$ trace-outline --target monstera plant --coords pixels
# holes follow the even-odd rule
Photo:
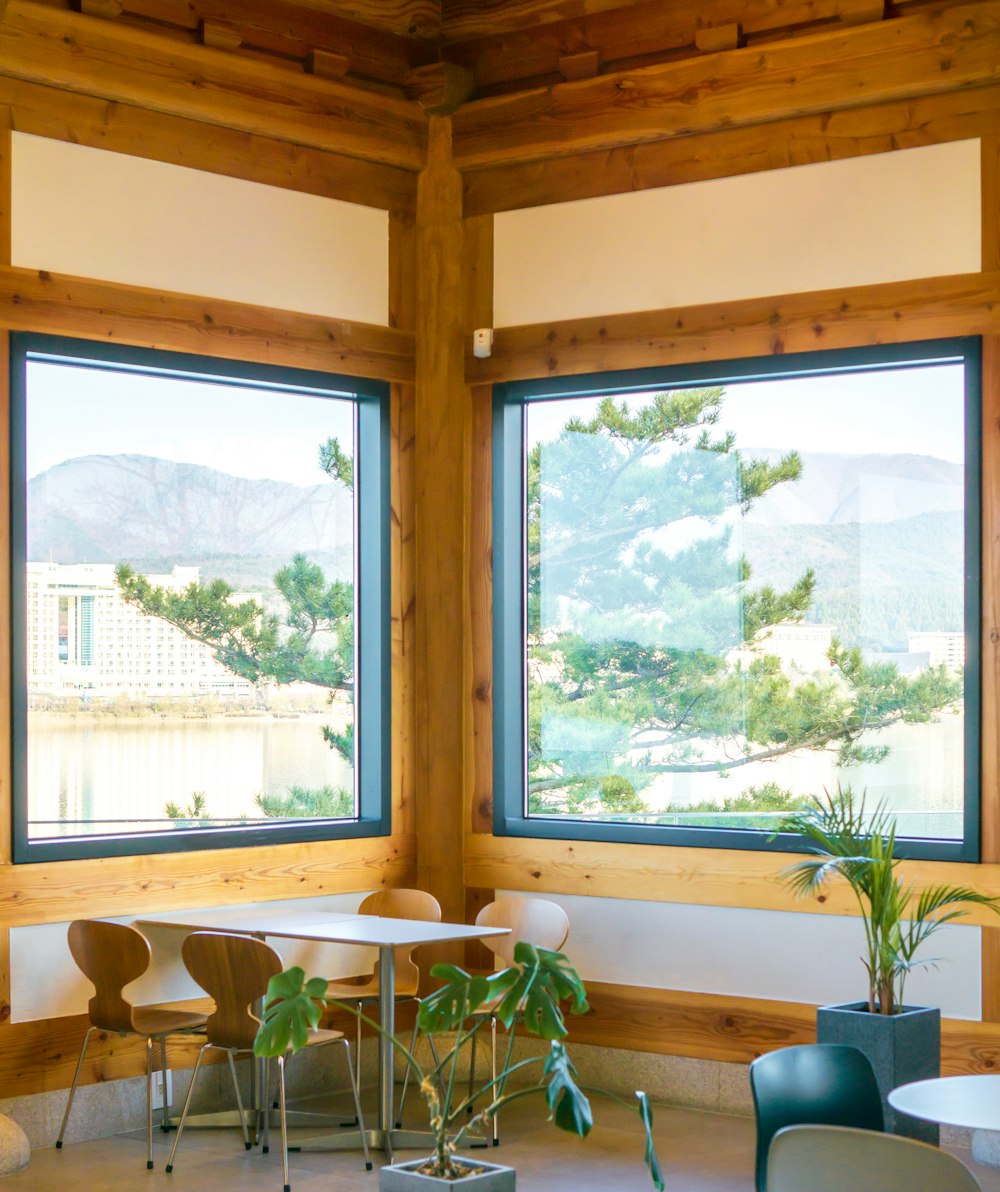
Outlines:
[[[424,1180],[440,1180],[445,1187],[482,1173],[485,1164],[471,1164],[456,1157],[457,1149],[488,1122],[504,1105],[533,1095],[543,1097],[556,1127],[585,1138],[594,1123],[587,1090],[621,1100],[607,1091],[581,1088],[564,1043],[567,1032],[562,1004],[567,1002],[572,1015],[589,1010],[584,983],[563,954],[519,942],[514,949],[514,965],[497,972],[477,976],[449,963],[433,965],[430,975],[442,984],[419,1003],[418,1028],[434,1037],[448,1036],[450,1045],[426,1068],[399,1036],[389,1036],[393,1047],[410,1068],[426,1106],[433,1153],[416,1164],[409,1164]],[[276,975],[270,982],[255,1047],[258,1057],[275,1057],[303,1047],[328,1004],[357,1016],[382,1035],[380,1025],[348,1004],[326,999],[327,979],[307,976],[296,966]],[[459,1053],[493,1016],[509,1031],[509,1044],[498,1074],[470,1090],[456,1080]],[[646,1093],[638,1091],[636,1107],[645,1131],[645,1159],[654,1186],[662,1192],[664,1185],[652,1139],[652,1110]],[[520,1022],[527,1032],[550,1043],[546,1054],[513,1061],[513,1027]],[[382,1168],[384,1174],[403,1175],[399,1168]],[[535,1080],[525,1084],[520,1083],[535,1068]],[[518,1076],[517,1087],[507,1089],[511,1077]],[[383,1188],[403,1185],[383,1183]]]

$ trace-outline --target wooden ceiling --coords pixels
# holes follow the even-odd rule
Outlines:
[[[721,50],[767,43],[847,25],[874,21],[931,4],[917,0],[869,0],[395,0],[41,0],[47,8],[73,10],[156,34],[169,42],[203,44],[240,57],[344,82],[362,89],[420,102],[428,110],[451,111],[468,101],[692,58]]]

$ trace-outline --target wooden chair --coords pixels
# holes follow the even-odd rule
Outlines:
[[[153,1169],[152,1083],[154,1040],[159,1040],[162,1072],[167,1072],[165,1036],[199,1030],[205,1026],[206,1015],[152,1006],[134,1006],[124,996],[124,988],[143,974],[149,966],[151,955],[150,943],[136,928],[126,925],[96,920],[76,920],[69,925],[68,941],[73,960],[96,989],[88,1007],[90,1024],[84,1037],[56,1146],[61,1149],[90,1038],[95,1031],[113,1032],[123,1035],[138,1035],[146,1040],[147,1169]],[[161,1114],[161,1129],[168,1129],[169,1108],[165,1096]]]
[[[518,899],[497,899],[482,908],[476,918],[476,924],[481,926],[510,928],[510,934],[488,937],[482,941],[506,966],[514,963],[514,948],[518,942],[525,941],[547,950],[560,951],[569,935],[569,920],[564,910],[557,904],[548,900],[535,898]],[[492,1081],[497,1078],[497,1019],[488,1006],[477,1018],[490,1020],[491,1037]],[[469,1076],[469,1097],[474,1090],[477,1034],[472,1035]],[[498,1120],[495,1114],[492,1119],[492,1138],[494,1147],[499,1145]],[[407,1068],[400,1100],[400,1119],[408,1084],[409,1072]],[[417,1030],[415,1025],[411,1047],[416,1040]]]
[[[431,894],[416,889],[398,888],[378,891],[366,897],[359,906],[358,914],[427,922],[440,922],[442,917],[440,904]],[[327,997],[355,1004],[359,1017],[366,1003],[377,1002],[379,995],[378,963],[372,972],[357,978],[327,983]],[[413,947],[395,948],[394,971],[395,1001],[403,1001],[415,998],[419,990],[420,970],[412,957]],[[355,1083],[361,1088],[361,1020],[358,1016],[356,1030]]]
[[[855,1047],[841,1044],[807,1044],[783,1048],[762,1055],[750,1064],[749,1075],[755,1110],[756,1128],[756,1192],[769,1192],[769,1148],[778,1131],[794,1125],[827,1125],[881,1132],[885,1128],[882,1098],[870,1063],[865,1055]]]
[[[980,1185],[968,1169],[959,1160],[935,1147],[913,1139],[855,1128],[825,1125],[798,1125],[781,1129],[772,1139],[767,1168],[767,1187],[770,1192],[839,1192],[852,1188],[877,1188],[881,1192],[981,1192]]]
[[[215,1012],[208,1017],[206,1025],[207,1041],[199,1052],[166,1169],[171,1173],[203,1060],[208,1050],[213,1048],[226,1052],[235,1092],[245,1148],[251,1147],[235,1066],[236,1054],[251,1054],[261,1019],[250,1009],[263,1001],[270,979],[282,971],[284,966],[279,954],[266,943],[253,937],[210,932],[194,932],[186,938],[182,948],[182,957],[191,976],[215,1000]],[[348,1041],[341,1031],[317,1030],[310,1035],[308,1045],[341,1044],[347,1051],[347,1065],[360,1127],[366,1170],[372,1169]],[[284,1192],[290,1192],[288,1158],[285,1077],[286,1055],[278,1059],[278,1103],[281,1125]],[[262,1103],[267,1103],[265,1088]]]

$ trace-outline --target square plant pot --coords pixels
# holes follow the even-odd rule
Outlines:
[[[817,1008],[817,1042],[848,1044],[862,1051],[871,1062],[882,1098],[887,1131],[938,1145],[939,1129],[937,1124],[918,1120],[895,1112],[887,1102],[887,1094],[899,1085],[940,1076],[940,1010],[936,1008],[904,1007],[900,1013],[889,1016],[870,1013],[865,1002]]]
[[[476,1161],[457,1159],[455,1164],[469,1168],[471,1174],[456,1182],[422,1174],[417,1170],[427,1162],[426,1157],[414,1161],[382,1167],[379,1174],[379,1192],[483,1192],[516,1192],[516,1173],[513,1168]]]

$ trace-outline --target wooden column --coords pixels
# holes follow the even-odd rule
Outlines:
[[[464,316],[462,182],[451,160],[451,119],[433,115],[429,121],[428,160],[418,180],[416,239],[416,379],[414,459],[416,619],[416,807],[418,884],[439,898],[445,920],[460,921],[464,918],[463,834],[463,796],[466,780],[468,618],[467,575],[468,483],[471,429],[470,391],[464,382]]]
[[[983,471],[982,526],[982,550],[981,809],[982,818],[981,849],[982,862],[1000,862],[1000,642],[1000,593],[997,570],[1000,560],[1000,337],[986,335],[983,340],[982,415],[982,467]],[[982,271],[1000,270],[1000,136],[983,137],[981,144]],[[982,1020],[1000,1023],[1000,927],[985,927],[982,931]]]
[[[0,634],[0,725],[4,726],[0,747],[0,867],[10,870],[11,862],[10,810],[11,806],[11,748],[10,737],[11,703],[10,679],[11,667],[10,648],[10,569],[5,565],[0,583],[0,624],[5,628]],[[0,267],[11,265],[12,231],[12,156],[11,113],[9,108],[0,108]],[[7,332],[0,330],[0,443],[9,443],[9,338]],[[5,559],[9,557],[10,542],[9,495],[9,451],[4,447],[0,452],[0,551]],[[5,926],[0,929],[0,1023],[8,1024],[10,1015],[10,929]]]

